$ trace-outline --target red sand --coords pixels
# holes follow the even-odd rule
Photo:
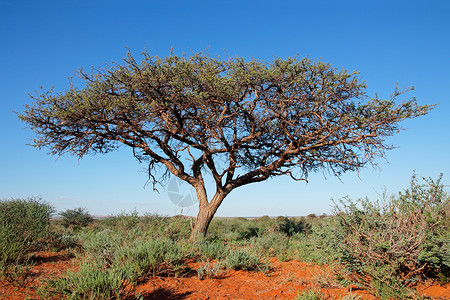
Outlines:
[[[280,262],[275,259],[271,259],[273,270],[267,276],[260,272],[236,271],[225,271],[216,278],[200,280],[195,274],[183,278],[169,277],[156,277],[147,279],[136,288],[136,293],[140,293],[146,300],[155,299],[248,299],[293,299],[301,292],[309,289],[320,290],[325,295],[324,299],[339,299],[351,292],[358,294],[363,299],[378,299],[365,291],[328,285],[326,280],[330,272],[326,267],[321,267],[297,261]],[[72,258],[65,253],[41,252],[34,256],[35,264],[31,269],[22,286],[18,286],[5,281],[0,281],[0,299],[38,299],[36,295],[36,289],[41,285],[43,280],[52,276],[59,276],[73,266]],[[450,283],[444,286],[436,285],[423,285],[416,289],[422,294],[437,299],[450,299]],[[199,263],[192,262],[188,264],[194,270],[199,267]]]

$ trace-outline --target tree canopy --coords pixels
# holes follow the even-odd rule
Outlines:
[[[132,147],[134,156],[140,161],[148,163],[149,176],[154,184],[160,182],[162,175],[170,173],[191,184],[196,190],[200,208],[193,232],[205,234],[211,219],[224,198],[235,188],[251,183],[263,181],[272,176],[288,175],[297,180],[306,180],[309,173],[325,169],[338,176],[344,172],[357,170],[369,163],[375,166],[377,157],[383,157],[392,146],[386,143],[386,138],[400,132],[399,121],[427,114],[434,105],[418,105],[415,99],[398,102],[399,96],[409,91],[396,89],[389,99],[367,96],[365,83],[358,77],[358,73],[335,69],[329,64],[307,58],[277,58],[271,63],[240,58],[213,58],[203,52],[180,56],[173,54],[163,58],[145,53],[141,62],[137,62],[129,53],[122,63],[89,72],[80,69],[77,75],[86,82],[81,89],[72,85],[66,92],[44,91],[41,95],[32,96],[34,102],[17,115],[37,134],[32,144],[38,148],[48,148],[51,154],[59,155],[67,153],[81,158],[88,153],[107,153],[122,145]],[[207,168],[215,180],[216,192],[211,198],[206,193],[203,174]],[[164,172],[157,172],[160,166]]]

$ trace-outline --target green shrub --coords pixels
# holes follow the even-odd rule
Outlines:
[[[175,241],[183,239],[188,239],[190,236],[191,232],[191,228],[190,219],[188,219],[182,216],[174,216],[176,217],[166,218],[167,222],[164,232],[162,236],[163,236]]]
[[[27,252],[38,249],[42,246],[40,239],[45,238],[49,232],[50,216],[54,212],[54,208],[49,204],[42,201],[41,198],[33,197],[25,199],[0,200],[0,264],[4,266],[22,259]]]
[[[137,226],[137,225],[141,220],[139,216],[137,211],[135,209],[135,211],[128,213],[124,211],[123,211],[119,214],[115,215],[111,215],[103,219],[99,220],[100,226],[104,228],[113,229],[122,231],[127,230],[129,230]]]
[[[209,241],[205,239],[203,239],[198,242],[195,246],[198,250],[200,255],[202,258],[211,259],[221,259],[226,256],[227,252],[227,248],[223,242],[219,241]]]
[[[165,237],[175,241],[182,239],[188,239],[190,235],[191,229],[190,219],[185,218],[182,216],[168,217],[151,214],[147,214],[143,216],[139,216],[137,210],[129,213],[123,212],[117,215],[112,215],[98,221],[96,225],[97,229],[107,229],[115,231],[127,231],[140,229],[139,230],[143,233],[154,238]]]
[[[80,208],[71,209],[67,209],[59,214],[62,218],[62,225],[66,228],[70,227],[75,228],[85,227],[93,222],[93,218],[92,217],[86,209],[84,208],[78,207]]]
[[[310,230],[310,224],[307,223],[301,218],[297,220],[292,219],[285,217],[279,217],[277,218],[278,224],[278,230],[283,233],[290,237],[297,233],[299,233],[306,232]]]
[[[282,257],[284,252],[286,252],[288,247],[289,239],[286,235],[280,232],[267,232],[257,237],[253,237],[250,241],[250,246],[251,252],[258,255],[271,256],[278,256]]]
[[[253,270],[257,269],[265,263],[262,263],[260,257],[252,254],[248,251],[244,249],[238,249],[236,250],[231,250],[227,255],[223,261],[221,262],[223,266],[229,269],[238,270]]]
[[[258,236],[260,231],[261,231],[260,228],[256,227],[248,227],[238,232],[237,240],[248,240],[252,237],[254,237]]]
[[[429,179],[420,184],[415,174],[411,181],[410,187],[396,196],[384,197],[381,201],[371,202],[367,199],[361,199],[355,202],[348,199],[341,200],[341,206],[336,206],[337,228],[343,238],[336,249],[340,255],[340,262],[346,267],[345,271],[351,273],[351,277],[360,285],[370,290],[379,297],[383,299],[396,298],[404,298],[409,293],[407,286],[422,278],[439,275],[448,279],[450,267],[448,247],[449,199],[441,183],[442,176],[436,181]]]
[[[185,263],[187,254],[183,246],[167,238],[161,238],[152,240],[132,239],[125,233],[121,235],[119,231],[106,230],[96,233],[89,232],[80,234],[85,251],[78,267],[60,278],[49,280],[44,288],[40,292],[42,296],[59,296],[64,295],[71,299],[124,299],[134,288],[139,280],[148,276],[182,275],[190,270]]]
[[[167,275],[171,274],[180,275],[187,269],[185,264],[186,254],[184,250],[180,245],[169,239],[163,238],[153,240],[141,241],[124,246],[117,251],[115,259],[120,264],[131,264],[135,265],[139,276],[145,276],[150,275],[154,276],[159,275]]]
[[[127,267],[115,265],[108,268],[98,261],[90,259],[84,259],[80,264],[77,270],[69,271],[65,276],[55,279],[51,279],[40,289],[39,293],[41,297],[46,298],[63,295],[70,299],[124,299],[132,291],[137,278],[136,273],[132,266]],[[131,289],[126,287],[125,282],[129,282]]]
[[[71,233],[60,233],[50,232],[47,239],[47,246],[54,251],[59,251],[67,249],[77,248],[81,248],[80,247],[79,241],[77,237]]]
[[[196,271],[197,271],[197,275],[200,281],[206,278],[210,279],[218,277],[219,275],[223,273],[223,271],[220,265],[220,263],[214,263],[209,260],[205,261],[203,261],[200,266]]]
[[[342,300],[358,300],[362,299],[361,297],[356,294],[351,293],[349,294],[348,294],[345,296],[340,299]]]
[[[295,235],[289,239],[287,252],[289,257],[307,262],[313,262],[319,264],[330,264],[340,260],[341,253],[337,250],[343,237],[342,231],[338,228],[339,224],[335,221],[337,220],[329,217],[326,221],[312,225],[308,233],[302,233]]]
[[[295,298],[297,300],[319,300],[323,299],[323,293],[319,291],[313,290],[306,290],[308,291],[304,291]]]

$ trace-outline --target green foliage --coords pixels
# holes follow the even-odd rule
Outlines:
[[[336,223],[336,219],[330,218],[318,223],[311,224],[310,229],[307,233],[303,233],[296,235],[289,239],[288,253],[290,257],[308,262],[312,262],[320,264],[329,264],[339,260],[340,255],[337,250],[344,235],[338,230],[338,224]]]
[[[198,250],[201,257],[208,259],[220,259],[224,258],[227,254],[227,249],[222,241],[209,241],[205,239],[204,239],[202,240],[201,240],[195,245]]]
[[[122,212],[117,215],[112,215],[98,221],[96,225],[97,229],[105,229],[119,231],[140,230],[148,235],[156,238],[163,236],[173,240],[186,239],[190,236],[191,231],[190,220],[180,216],[170,217],[166,217],[153,214],[147,214],[143,216],[139,216],[137,211],[131,212]]]
[[[178,216],[166,219],[167,224],[164,228],[164,236],[170,239],[175,240],[187,239],[190,237],[191,231],[191,220],[187,219],[186,219],[182,216]]]
[[[278,232],[266,232],[261,235],[250,240],[250,246],[251,252],[257,255],[274,256],[281,258],[281,260],[285,260],[288,258],[283,256],[286,252],[288,247],[289,239],[285,234]]]
[[[285,233],[289,237],[294,235],[294,234],[308,231],[310,228],[310,224],[306,223],[304,219],[300,219],[296,220],[285,217],[277,218],[278,222],[278,230],[281,232]]]
[[[341,300],[357,300],[362,299],[361,297],[356,294],[351,293],[341,298]]]
[[[184,264],[187,256],[185,248],[171,240],[164,238],[145,240],[141,237],[125,234],[121,235],[117,232],[105,230],[94,234],[90,233],[84,234],[80,239],[85,250],[82,260],[77,268],[69,272],[61,278],[49,280],[46,286],[41,291],[41,295],[64,295],[76,299],[122,299],[131,292],[139,280],[148,276],[184,275],[190,269]]]
[[[138,161],[147,161],[149,177],[154,185],[165,179],[155,177],[161,167],[196,187],[200,202],[201,215],[208,215],[208,219],[199,217],[191,235],[204,235],[216,209],[232,189],[264,180],[274,176],[289,175],[295,179],[305,179],[311,171],[328,170],[335,175],[357,170],[374,161],[392,147],[385,140],[400,130],[399,122],[427,114],[435,105],[418,105],[416,100],[397,101],[413,88],[395,91],[389,99],[369,98],[365,84],[356,73],[337,69],[322,61],[295,57],[277,58],[270,63],[254,59],[248,61],[238,57],[210,57],[204,52],[178,56],[173,53],[164,58],[144,53],[141,62],[137,62],[129,52],[121,64],[114,63],[89,75],[81,69],[77,74],[85,84],[80,88],[72,86],[65,92],[44,91],[33,97],[33,102],[17,115],[37,134],[32,145],[38,149],[47,148],[54,155],[70,154],[81,158],[90,153],[108,153],[124,145],[133,149],[133,154]],[[212,202],[208,201],[201,174],[205,167],[214,174],[217,189]],[[290,220],[282,223],[280,229],[290,236],[305,229]],[[232,239],[245,240],[258,235],[256,228],[247,228],[240,237],[231,232]],[[217,170],[216,158],[228,159],[225,170]],[[129,228],[134,226],[132,216],[124,221],[132,223],[120,225]]]
[[[336,206],[338,225],[337,229],[340,233],[342,239],[337,248],[339,255],[339,261],[346,267],[345,271],[360,285],[372,291],[380,298],[389,299],[393,297],[402,298],[409,293],[407,286],[422,278],[441,276],[448,279],[450,269],[448,252],[449,198],[445,191],[441,182],[442,176],[435,181],[431,179],[423,179],[424,183],[419,183],[418,179],[414,174],[409,188],[395,196],[389,198],[384,197],[382,201],[371,202],[366,199],[361,199],[355,202],[348,199],[341,200],[341,206]]]
[[[305,291],[304,291],[295,298],[297,300],[319,300],[323,299],[323,293],[319,291],[313,290],[307,290]]]
[[[70,232],[58,233],[54,232],[50,232],[48,236],[46,241],[47,245],[48,248],[54,251],[59,251],[69,249],[73,249],[80,248],[80,245],[78,239],[74,234]]]
[[[140,218],[137,211],[136,210],[128,213],[124,211],[123,210],[120,214],[108,216],[108,217],[100,220],[100,226],[103,226],[104,228],[120,230],[121,231],[125,230],[129,230],[136,227],[139,222],[140,222]]]
[[[276,256],[280,261],[295,259],[328,265],[335,273],[337,282],[343,285],[353,285],[367,290],[382,299],[404,299],[416,297],[409,287],[423,278],[438,278],[444,282],[448,281],[449,257],[449,198],[444,189],[440,178],[435,181],[430,179],[420,182],[414,175],[410,187],[397,195],[373,202],[366,199],[355,201],[343,199],[332,217],[278,218],[263,217],[255,220],[243,218],[213,219],[208,235],[204,239],[188,240],[191,221],[181,216],[167,217],[152,215],[138,216],[136,212],[128,214],[124,213],[101,220],[96,220],[92,226],[76,231],[64,232],[52,235],[55,243],[81,249],[76,253],[81,262],[79,266],[61,278],[49,281],[48,286],[41,293],[53,296],[63,296],[85,299],[107,299],[129,296],[141,279],[151,276],[183,276],[193,273],[186,264],[187,259],[201,262],[197,272],[198,279],[218,278],[226,269],[259,271],[269,275],[271,268],[267,258]],[[321,299],[321,292],[313,290],[299,295],[296,299]],[[10,276],[19,279],[27,270],[27,266],[18,266]],[[357,295],[349,295],[346,299],[358,299]]]
[[[124,299],[132,290],[136,281],[136,274],[134,270],[128,266],[120,266],[114,265],[108,268],[96,260],[88,259],[84,259],[79,265],[77,270],[70,271],[64,276],[57,279],[48,280],[46,285],[40,289],[39,294],[44,297],[64,295],[70,299]],[[131,289],[126,286],[125,282],[131,283]]]
[[[223,273],[222,266],[221,268],[220,263],[214,263],[209,260],[203,262],[197,270],[197,274],[199,279],[202,280],[206,278],[210,279],[218,277],[219,275]]]
[[[80,208],[71,209],[67,209],[59,214],[62,218],[62,225],[67,228],[70,227],[77,229],[77,228],[84,227],[92,223],[93,219],[89,212],[84,208],[78,207]]]
[[[42,201],[41,198],[33,197],[25,199],[0,200],[0,264],[4,267],[9,264],[17,261],[23,259],[25,254],[30,251],[38,249],[42,246],[41,239],[45,238],[49,233],[50,217],[54,210],[52,206]]]
[[[230,250],[225,258],[221,262],[224,267],[235,270],[254,270],[263,267],[265,263],[261,261],[260,257],[253,254],[249,251],[244,249],[238,249],[234,250]]]
[[[187,270],[184,263],[187,255],[181,246],[169,239],[159,238],[161,239],[142,241],[136,243],[132,243],[124,247],[121,247],[117,253],[116,259],[118,262],[130,264],[134,265],[139,275],[142,276],[153,275],[151,276],[172,274],[179,275]]]

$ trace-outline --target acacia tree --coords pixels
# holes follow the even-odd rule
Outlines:
[[[277,59],[270,63],[255,60],[247,61],[242,58],[212,58],[203,53],[179,56],[172,54],[164,58],[143,53],[143,60],[139,63],[129,53],[122,63],[88,73],[80,69],[76,74],[86,82],[82,89],[72,86],[67,91],[57,93],[52,90],[32,97],[34,103],[17,115],[38,135],[32,144],[39,149],[49,148],[51,154],[58,155],[68,153],[80,157],[90,153],[107,153],[122,145],[130,146],[139,162],[148,162],[149,179],[155,184],[161,182],[166,174],[171,174],[190,184],[195,189],[200,209],[191,236],[206,235],[209,224],[225,197],[234,189],[247,184],[263,181],[273,176],[288,175],[296,180],[306,180],[309,173],[324,169],[337,176],[347,171],[355,171],[368,164],[375,165],[375,159],[385,155],[385,150],[393,148],[384,140],[400,130],[398,122],[425,114],[434,106],[417,104],[415,99],[397,103],[396,99],[408,90],[396,90],[388,100],[367,97],[365,84],[357,76],[357,72],[340,71],[323,62],[297,58]],[[205,170],[209,170],[215,182],[215,193],[208,197],[204,182]],[[164,172],[157,172],[158,167],[163,167]]]

